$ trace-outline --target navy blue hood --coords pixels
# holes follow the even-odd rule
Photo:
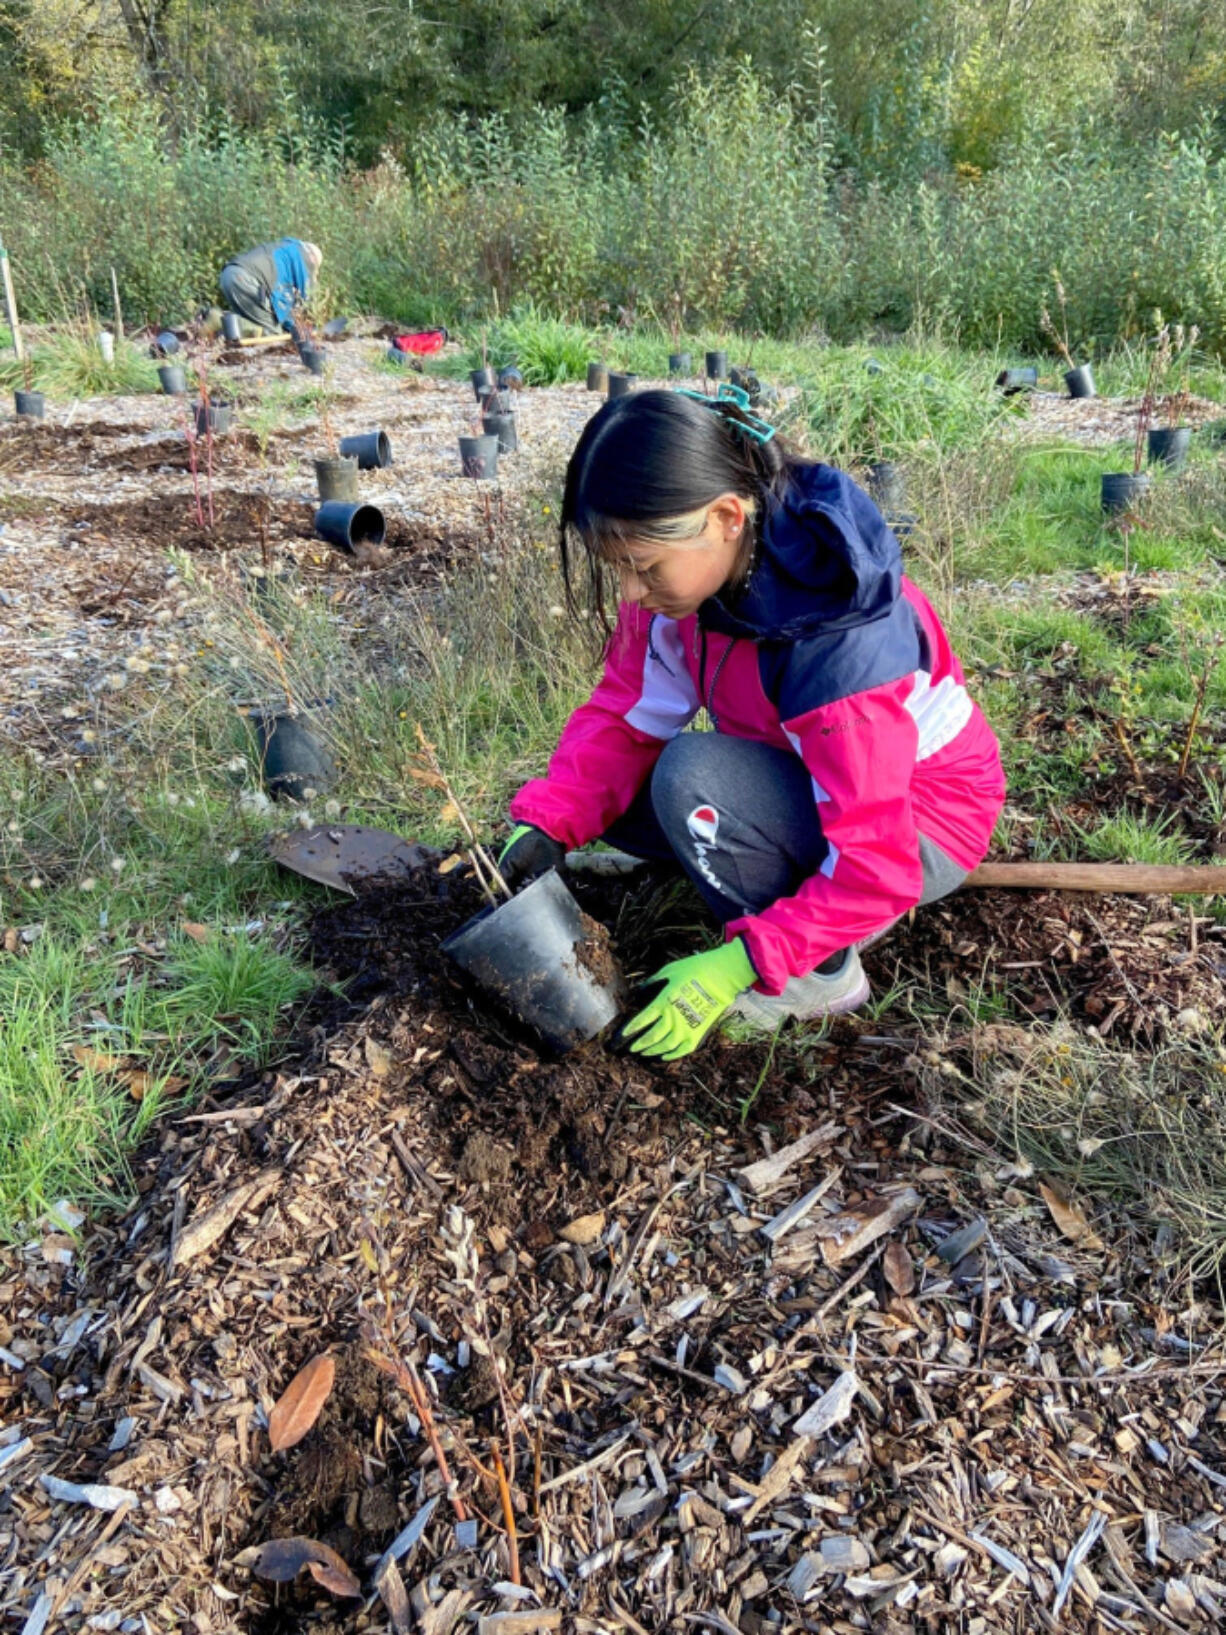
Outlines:
[[[794,466],[784,492],[770,501],[765,517],[760,520],[756,562],[744,589],[708,599],[699,610],[700,625],[711,631],[769,641],[788,641],[872,623],[890,614],[901,593],[902,564],[898,542],[874,503],[844,472],[824,464],[805,464]]]

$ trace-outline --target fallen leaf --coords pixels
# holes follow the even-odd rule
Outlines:
[[[915,1289],[915,1274],[912,1259],[902,1244],[896,1241],[888,1245],[883,1256],[883,1273],[893,1292],[900,1297],[908,1296]]]
[[[183,934],[197,943],[205,943],[211,935],[210,929],[207,925],[196,922],[182,922],[180,928]]]
[[[390,1051],[367,1034],[364,1044],[365,1057],[371,1072],[376,1078],[382,1078],[387,1076],[393,1064],[393,1057]]]
[[[596,1242],[604,1231],[606,1217],[603,1210],[574,1219],[560,1230],[558,1236],[567,1243],[582,1246],[587,1246]]]
[[[444,805],[439,813],[439,822],[443,824],[458,823],[461,817],[460,811],[453,801],[448,800]]]
[[[112,1056],[95,1050],[85,1045],[72,1046],[72,1054],[77,1064],[89,1071],[99,1073],[113,1073],[125,1066],[125,1058]]]
[[[1102,1249],[1103,1241],[1093,1230],[1080,1206],[1072,1200],[1066,1199],[1046,1184],[1040,1183],[1039,1189],[1060,1232],[1068,1239],[1087,1249]]]
[[[345,1563],[339,1557],[336,1562],[313,1560],[307,1561],[307,1570],[315,1581],[334,1595],[344,1598],[362,1598],[361,1584]]]
[[[316,1540],[301,1535],[268,1541],[252,1550],[243,1551],[236,1559],[238,1565],[250,1567],[258,1577],[272,1583],[290,1583],[306,1568],[326,1588],[343,1595],[360,1595],[360,1586],[344,1559],[332,1548]],[[320,1577],[316,1568],[325,1569],[329,1577]]]
[[[272,1409],[268,1427],[270,1444],[274,1452],[284,1451],[300,1442],[314,1425],[331,1390],[335,1379],[335,1360],[326,1352],[314,1357],[300,1370]]]

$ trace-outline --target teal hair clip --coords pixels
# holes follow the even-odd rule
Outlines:
[[[720,383],[715,399],[690,388],[673,388],[677,393],[691,399],[704,406],[718,410],[719,402],[732,402],[743,412],[745,419],[732,422],[747,435],[765,445],[776,435],[776,428],[751,412],[749,395],[746,390],[728,383]]]

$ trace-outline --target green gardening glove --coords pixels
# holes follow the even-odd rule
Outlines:
[[[628,1043],[630,1051],[672,1062],[692,1053],[741,992],[755,983],[759,977],[739,936],[722,946],[669,963],[658,971],[652,981],[664,984],[654,999],[619,1030],[618,1043]]]

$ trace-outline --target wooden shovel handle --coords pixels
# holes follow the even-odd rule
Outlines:
[[[963,888],[996,888],[1047,889],[1104,893],[1165,894],[1187,893],[1205,895],[1226,894],[1226,866],[1031,862],[983,863],[963,881]]]

